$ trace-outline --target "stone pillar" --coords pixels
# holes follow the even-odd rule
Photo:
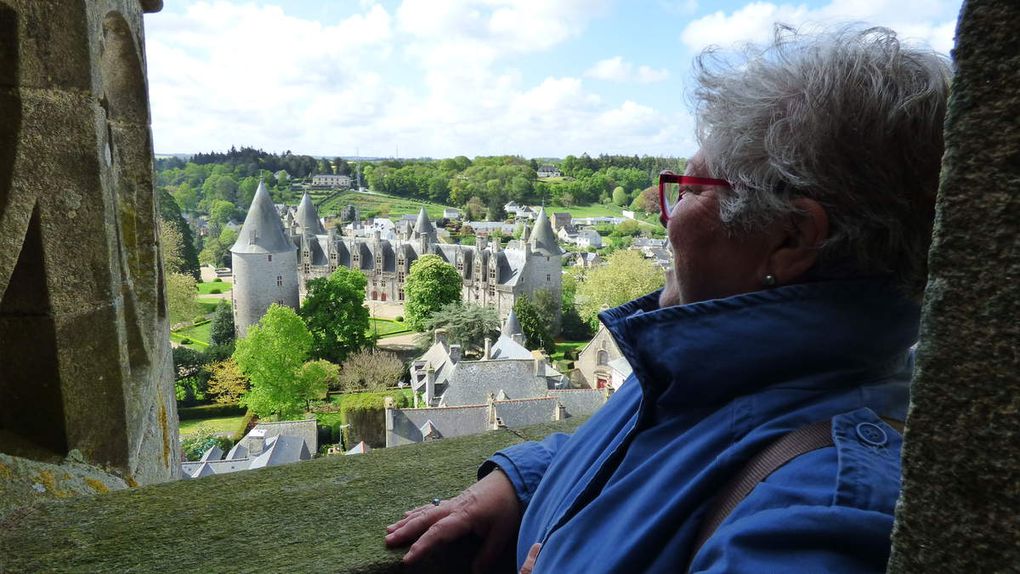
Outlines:
[[[1016,571],[1020,561],[1020,303],[1020,145],[1020,6],[1013,0],[967,0],[958,25],[955,55],[957,67],[946,123],[946,145],[918,355],[904,447],[904,483],[897,512],[889,571],[899,573]]]
[[[176,409],[164,286],[158,238],[142,25],[143,10],[156,11],[162,4],[157,0],[97,0],[86,2],[51,0],[0,0],[0,189],[0,453],[52,463],[77,450],[88,463],[109,468],[141,484],[179,476]]]

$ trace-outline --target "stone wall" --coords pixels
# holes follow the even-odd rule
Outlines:
[[[956,73],[946,124],[946,145],[915,376],[905,438],[903,487],[894,532],[890,571],[897,573],[961,572],[1016,572],[1020,565],[1020,317],[1020,155],[1020,8],[1014,0],[967,0],[957,30]]]
[[[0,193],[0,453],[58,466],[66,457],[113,470],[131,482],[157,482],[177,476],[177,424],[166,305],[158,239],[142,24],[142,12],[159,10],[160,1],[104,0],[72,2],[56,0],[0,0]],[[9,473],[5,480],[34,479]]]

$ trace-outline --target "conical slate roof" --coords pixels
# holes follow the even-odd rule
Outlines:
[[[515,334],[523,334],[523,331],[517,318],[515,312],[511,310],[504,323],[501,330],[501,334],[509,337]]]
[[[302,233],[306,235],[317,235],[324,234],[325,230],[320,222],[317,211],[307,191],[303,195],[302,199],[297,210],[297,220],[301,228]]]
[[[435,233],[435,229],[428,217],[425,208],[421,208],[414,228],[414,232],[420,235]]]
[[[257,253],[281,253],[295,250],[294,245],[288,240],[280,218],[277,213],[264,182],[260,181],[236,243],[231,248],[232,253],[246,254]]]
[[[544,208],[540,208],[539,214],[536,220],[534,229],[532,231],[529,240],[532,246],[533,251],[549,256],[560,255],[562,252],[558,245],[558,243],[550,222],[545,212]]]

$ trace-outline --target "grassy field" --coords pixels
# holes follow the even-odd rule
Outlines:
[[[198,294],[203,295],[207,295],[212,294],[214,290],[219,290],[220,293],[230,293],[232,285],[226,282],[203,282],[196,285]]]
[[[171,333],[171,339],[179,343],[185,338],[191,339],[193,344],[184,346],[189,346],[197,350],[201,350],[209,345],[212,321],[200,325],[177,330]]]
[[[236,417],[227,417],[204,419],[197,419],[181,421],[179,429],[182,437],[198,433],[201,430],[207,430],[216,433],[223,433],[229,435],[230,438],[236,440],[241,437],[233,436],[241,424],[245,416],[238,416]]]
[[[398,322],[386,319],[376,318],[370,318],[370,323],[368,331],[369,334],[377,334],[381,337],[409,332],[410,330],[406,322]]]
[[[202,313],[206,314],[214,312],[220,301],[225,301],[229,306],[231,302],[230,299],[219,299],[211,297],[196,297],[196,301],[202,309]]]
[[[335,215],[344,207],[349,204],[357,205],[362,218],[386,215],[394,219],[404,214],[417,214],[423,206],[432,220],[441,219],[443,211],[447,206],[408,198],[378,194],[369,194],[350,191],[343,193],[325,202],[317,208],[320,216]]]

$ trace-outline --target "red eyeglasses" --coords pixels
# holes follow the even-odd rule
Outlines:
[[[667,170],[659,173],[660,220],[663,226],[667,226],[670,215],[673,209],[685,193],[700,193],[707,187],[719,186],[727,188],[731,187],[730,183],[721,179],[679,175]]]

